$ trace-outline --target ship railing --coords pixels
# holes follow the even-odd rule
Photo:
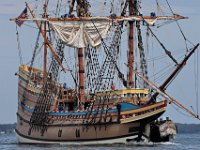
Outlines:
[[[84,114],[77,114],[73,111],[71,111],[71,114],[67,113],[69,114],[64,113],[65,111],[60,112],[58,111],[52,111],[48,112],[51,114],[52,113],[58,112],[58,114],[54,115],[49,115],[48,119],[49,118],[52,122],[51,123],[55,122],[57,123],[61,122],[70,123],[71,121],[75,122],[74,121],[81,123],[82,123],[82,122],[85,118],[86,113]],[[117,115],[114,113],[108,113],[110,114],[105,117],[105,113],[103,116],[100,116],[99,113],[96,117],[97,120],[101,120],[103,122],[101,123],[117,122]],[[27,111],[24,111],[23,109],[23,114],[26,115],[25,118],[30,118],[32,114],[32,112],[28,110],[31,109],[33,109],[33,107],[30,107],[26,105],[22,106],[22,107],[26,108]],[[21,109],[22,110],[20,106],[19,109]],[[20,112],[19,115],[21,114]],[[105,119],[106,117],[106,121]]]
[[[133,118],[138,116],[150,113],[161,109],[166,108],[167,103],[165,102],[167,101],[163,101],[149,106],[146,106],[142,108],[134,109],[135,110],[121,112],[121,116],[120,117],[122,120],[125,119]]]
[[[116,95],[116,94],[120,95],[129,94],[127,95],[132,94],[136,94],[141,95],[139,94],[144,94],[148,95],[149,94],[149,90],[147,89],[126,89],[124,90],[114,90],[108,91],[98,92],[94,95],[99,96],[103,96]]]

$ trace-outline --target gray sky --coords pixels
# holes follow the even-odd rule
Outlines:
[[[17,77],[13,75],[18,71],[19,61],[16,36],[15,23],[9,21],[9,18],[15,17],[19,15],[24,8],[24,0],[1,0],[0,3],[0,42],[1,51],[0,58],[0,103],[1,101],[0,110],[0,123],[11,123],[16,122],[17,103],[18,99],[17,94]],[[195,87],[194,72],[194,56],[192,58],[182,72],[168,89],[167,92],[173,97],[178,100],[183,104],[188,107],[193,106],[196,111]],[[189,19],[180,22],[186,36],[194,43],[200,42],[200,13],[199,9],[200,5],[200,0],[176,0],[169,0],[174,10],[180,14],[189,17]],[[164,116],[170,116],[175,122],[188,123],[199,123],[199,121],[193,119],[184,114],[175,108],[169,105],[168,109]],[[165,43],[168,39],[172,40],[171,44],[174,49],[184,48],[184,45],[179,43],[179,41],[176,41],[178,35],[174,35],[172,31],[167,31],[167,35],[164,31],[159,34],[159,36]],[[151,2],[156,2],[153,0],[149,0],[144,3],[147,3],[146,10],[147,11],[151,12]],[[24,34],[24,38],[32,36],[28,33]],[[30,45],[26,47],[28,48],[22,51],[29,52]],[[160,0],[163,2],[165,0]],[[200,86],[200,83],[197,84]],[[22,44],[24,44],[22,40]],[[199,54],[200,57],[200,51]]]

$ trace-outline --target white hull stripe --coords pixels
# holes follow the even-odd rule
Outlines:
[[[126,141],[129,140],[134,139],[138,137],[138,135],[134,135],[129,137],[116,138],[116,139],[103,140],[99,141],[100,140],[94,141],[76,141],[78,142],[74,141],[75,142],[69,141],[70,142],[65,141],[59,142],[61,141],[44,141],[40,140],[30,139],[23,137],[16,133],[17,141],[18,143],[29,144],[53,144],[70,145],[94,145],[111,144],[118,144],[120,143],[125,144],[129,143]]]

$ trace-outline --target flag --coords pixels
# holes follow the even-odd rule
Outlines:
[[[24,22],[24,20],[19,20],[22,19],[26,19],[28,16],[27,12],[27,8],[25,8],[21,14],[16,18],[15,22],[20,28],[21,26]]]

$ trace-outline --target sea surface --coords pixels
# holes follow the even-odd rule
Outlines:
[[[173,142],[148,144],[142,144],[132,145],[134,144],[128,145],[124,145],[96,146],[77,146],[57,145],[31,145],[17,144],[15,135],[14,133],[10,133],[8,134],[0,134],[0,150],[48,150],[200,150],[200,134],[178,134]]]

